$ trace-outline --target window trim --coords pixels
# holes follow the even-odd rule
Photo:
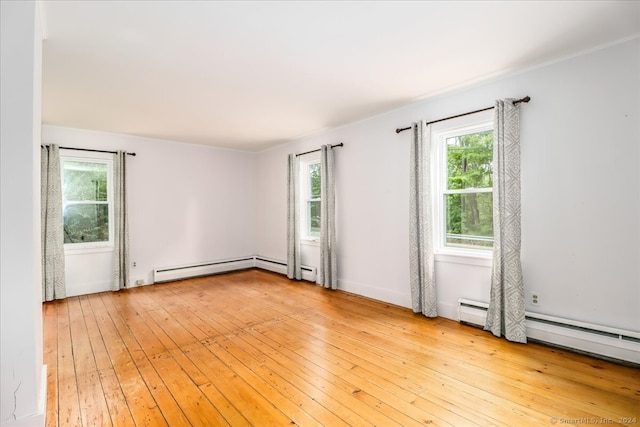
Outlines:
[[[300,238],[301,244],[306,244],[314,246],[319,245],[320,240],[320,236],[314,236],[309,233],[309,219],[308,202],[315,201],[320,201],[322,204],[322,193],[319,198],[311,198],[309,190],[310,186],[309,173],[309,167],[312,165],[321,163],[319,153],[311,153],[306,155],[304,160],[301,159],[299,163],[299,188],[300,204],[299,208],[300,226]]]
[[[444,196],[448,194],[493,193],[493,188],[479,188],[455,190],[447,190],[448,175],[446,159],[447,149],[446,139],[457,135],[494,130],[494,126],[492,112],[488,111],[476,115],[452,120],[434,125],[431,130],[432,150],[432,176],[433,188],[432,195],[433,217],[433,237],[434,253],[436,260],[449,262],[456,257],[469,260],[473,258],[480,259],[492,259],[493,248],[465,248],[446,246],[446,225]]]
[[[112,251],[114,247],[114,219],[113,204],[114,192],[113,185],[114,175],[113,166],[114,162],[113,155],[109,153],[92,153],[89,155],[70,150],[60,149],[60,161],[61,179],[64,184],[64,161],[95,163],[107,164],[107,202],[100,201],[92,202],[92,204],[108,204],[109,237],[109,241],[74,243],[64,243],[64,247],[65,253],[72,254],[103,252]],[[64,194],[64,189],[62,193],[63,216],[65,207]],[[75,203],[78,204],[89,203],[89,201]]]

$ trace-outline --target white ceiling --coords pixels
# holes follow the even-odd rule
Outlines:
[[[396,108],[401,105],[502,74],[506,74],[640,33],[640,1],[463,1],[387,2],[383,1],[321,2],[107,1],[44,1],[42,11],[46,36],[43,55],[43,123],[249,150],[258,150]]]

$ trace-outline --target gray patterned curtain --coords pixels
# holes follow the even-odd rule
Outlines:
[[[526,343],[524,289],[520,257],[521,237],[520,141],[519,121],[520,109],[518,104],[514,105],[513,99],[496,100],[494,124],[494,147],[493,212],[494,234],[493,260],[490,301],[485,328],[497,336],[503,336],[510,341]]]
[[[66,298],[65,277],[65,266],[62,195],[61,168],[59,148],[56,144],[48,146],[41,146],[41,241],[42,263],[42,301]]]
[[[113,174],[114,178],[114,266],[112,290],[116,291],[130,286],[130,275],[129,236],[128,213],[127,188],[127,154],[123,151],[119,151],[115,154]]]
[[[431,180],[431,133],[430,126],[424,121],[412,124],[413,139],[411,147],[410,169],[410,282],[413,312],[421,313],[428,317],[437,317],[437,307],[432,231],[433,227],[432,219]]]
[[[299,170],[299,162],[296,154],[289,154],[288,159],[287,198],[287,278],[292,279],[301,280],[302,276],[301,271],[301,262],[299,228],[299,198],[298,194]]]
[[[334,163],[334,155],[332,145],[323,145],[321,148],[321,194],[322,198],[321,207],[321,225],[320,248],[320,266],[318,276],[318,283],[326,288],[337,289],[337,271],[336,240],[335,217],[335,186]]]

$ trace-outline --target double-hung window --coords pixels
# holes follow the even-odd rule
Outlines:
[[[300,162],[300,197],[301,201],[300,206],[301,211],[300,214],[301,236],[302,240],[313,241],[319,240],[320,236],[320,225],[322,196],[321,191],[321,164],[319,158],[308,159]]]
[[[435,250],[443,253],[476,254],[487,254],[493,245],[493,171],[492,167],[493,155],[493,125],[490,121],[469,126],[445,129],[435,133],[435,169],[434,214],[436,229],[434,235],[436,240]]]
[[[61,156],[61,167],[63,187],[63,222],[64,242],[66,247],[78,249],[88,247],[111,246],[113,241],[112,176],[113,163],[111,159],[73,157],[69,156]]]

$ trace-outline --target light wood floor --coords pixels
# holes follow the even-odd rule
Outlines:
[[[45,362],[48,366],[47,426],[182,426],[253,425],[257,426],[314,425],[336,426],[493,425],[518,426],[564,424],[640,424],[640,370],[534,344],[522,345],[509,343],[480,330],[443,319],[427,319],[408,310],[342,292],[332,292],[307,283],[293,282],[275,274],[254,270],[109,293],[95,294],[44,304]]]

